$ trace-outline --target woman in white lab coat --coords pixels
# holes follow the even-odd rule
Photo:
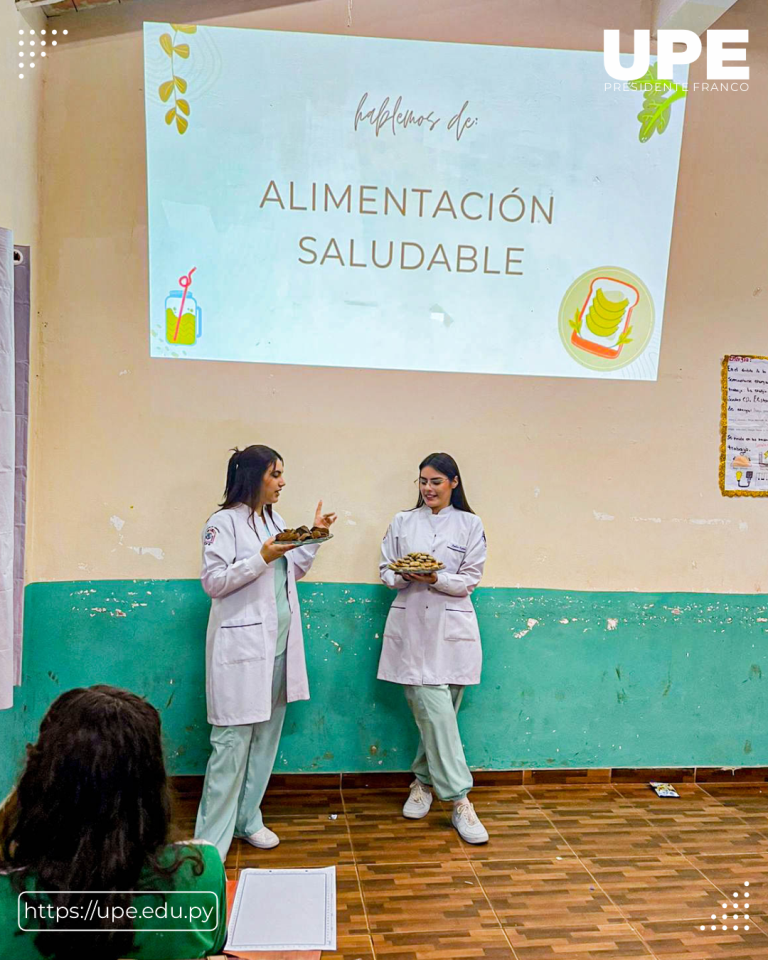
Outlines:
[[[319,545],[291,546],[274,541],[285,525],[274,508],[285,484],[282,456],[268,446],[254,445],[235,451],[229,461],[224,502],[210,518],[203,532],[202,586],[212,600],[206,639],[206,697],[212,744],[194,836],[214,843],[224,861],[234,834],[261,849],[277,846],[280,838],[263,824],[260,806],[275,761],[287,702],[310,699],[296,581],[308,573]],[[328,529],[337,515],[324,513],[319,502],[313,524]]]
[[[396,514],[382,543],[380,577],[385,584],[396,591],[386,623],[377,678],[403,685],[420,734],[419,748],[412,767],[415,777],[402,813],[411,820],[426,817],[432,802],[432,787],[441,800],[453,801],[452,823],[462,838],[471,843],[485,843],[489,837],[467,796],[473,784],[460,739],[457,716],[465,687],[480,682],[482,655],[479,627],[470,595],[481,579],[486,557],[486,540],[482,523],[469,507],[456,461],[446,453],[433,453],[420,464],[418,503],[414,509]],[[388,564],[412,552],[430,553],[445,566],[437,573],[400,576],[388,568]]]

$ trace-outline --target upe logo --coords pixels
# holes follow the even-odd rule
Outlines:
[[[707,79],[712,80],[749,80],[749,67],[726,66],[724,61],[746,61],[746,48],[724,48],[725,43],[748,43],[749,31],[745,30],[707,30]],[[620,30],[604,30],[604,64],[606,72],[615,80],[632,81],[644,76],[650,65],[650,30],[634,30],[634,60],[631,66],[622,66],[620,59]],[[701,39],[694,32],[682,29],[658,30],[657,47],[657,76],[659,80],[672,80],[674,65],[688,64],[697,60],[702,51]],[[674,44],[685,44],[685,50],[674,51]]]

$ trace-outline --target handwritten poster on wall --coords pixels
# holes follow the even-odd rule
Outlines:
[[[723,359],[720,473],[721,492],[726,496],[768,496],[768,357],[729,355]]]
[[[657,373],[685,101],[683,87],[666,102],[639,88],[608,82],[601,52],[410,41],[158,23],[144,24],[150,291],[150,352],[153,357],[388,369],[654,380]]]

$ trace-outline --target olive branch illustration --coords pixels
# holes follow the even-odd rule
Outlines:
[[[578,335],[581,330],[581,325],[580,310],[577,308],[575,312],[574,318],[568,321],[569,325]]]
[[[686,97],[687,91],[683,86],[670,80],[659,80],[657,74],[657,64],[653,64],[642,78],[629,83],[630,87],[635,90],[644,89],[644,97],[643,106],[637,117],[640,123],[639,140],[643,143],[648,142],[654,132],[661,134],[667,129],[670,117],[670,107],[675,101]],[[648,85],[646,89],[642,85]],[[669,96],[664,95],[669,92]]]
[[[184,134],[188,127],[188,118],[190,114],[190,108],[188,100],[178,97],[187,91],[187,81],[176,73],[174,57],[189,59],[190,49],[187,43],[176,44],[176,39],[179,32],[190,35],[196,33],[197,27],[193,25],[169,24],[174,31],[173,37],[168,33],[161,34],[159,41],[161,47],[171,61],[171,69],[172,79],[161,84],[159,88],[159,94],[162,102],[167,103],[173,94],[175,104],[167,112],[165,116],[166,124],[171,125],[175,119],[177,129],[179,134]]]

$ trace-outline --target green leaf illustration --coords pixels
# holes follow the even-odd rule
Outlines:
[[[183,99],[177,99],[177,108],[183,113],[188,116],[190,112],[190,108],[187,100]]]
[[[639,140],[644,143],[648,141],[654,133],[662,134],[668,128],[670,117],[670,107],[674,101],[686,96],[685,88],[669,80],[659,80],[657,76],[657,65],[653,64],[642,78],[630,82],[629,86],[635,90],[643,90],[644,94],[643,107],[636,117],[640,123]]]
[[[171,27],[175,30],[187,34],[192,34],[196,33],[197,27],[196,25],[172,24],[171,23]]]
[[[166,33],[161,36],[159,41],[161,46],[164,51],[169,57],[172,56],[172,51],[173,47],[172,40],[170,34]]]
[[[173,120],[176,115],[176,108],[172,107],[165,115],[165,120],[166,124],[170,125],[173,121]]]
[[[173,52],[181,58],[186,59],[189,57],[190,49],[188,44],[180,44],[173,47]]]
[[[581,328],[581,320],[579,316],[579,309],[577,308],[573,319],[569,320],[569,326],[577,333],[579,333]]]
[[[624,333],[622,333],[617,342],[617,345],[627,344],[632,342],[633,338],[630,338],[629,335],[632,331],[632,327],[630,325]]]
[[[182,134],[187,130],[188,125],[188,121],[177,113],[176,118],[176,125],[179,133]]]
[[[165,102],[169,99],[172,93],[174,88],[174,84],[172,80],[163,83],[159,88],[159,94],[162,101]]]
[[[180,77],[175,75],[174,81],[178,90],[182,93],[185,93],[187,89],[187,81]]]

